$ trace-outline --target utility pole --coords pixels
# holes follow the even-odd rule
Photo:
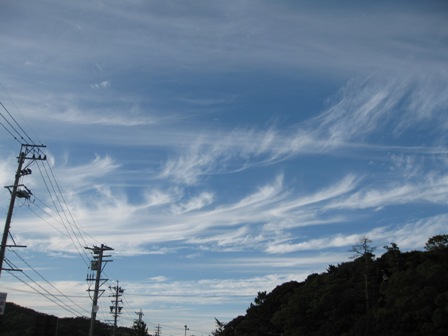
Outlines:
[[[134,321],[133,329],[134,329],[137,335],[148,335],[148,330],[146,324],[144,323],[142,318],[144,314],[143,313],[141,307],[139,312],[134,312],[138,315],[138,319]]]
[[[139,326],[142,322],[142,318],[144,314],[141,309],[140,310],[139,312],[134,312],[139,316],[138,320]]]
[[[116,329],[117,325],[117,321],[118,315],[120,315],[123,307],[119,306],[119,305],[122,301],[123,300],[119,299],[123,294],[124,291],[125,290],[118,286],[119,282],[117,280],[117,285],[113,287],[109,285],[109,289],[113,290],[113,295],[109,297],[114,297],[114,300],[111,301],[113,305],[110,306],[110,313],[113,314],[114,318],[114,324],[112,336],[115,336]]]
[[[87,247],[84,248],[92,251],[93,257],[90,268],[92,271],[96,271],[96,276],[94,280],[93,274],[88,275],[86,281],[95,281],[95,285],[94,290],[88,289],[89,295],[92,290],[94,294],[92,300],[92,308],[90,326],[89,332],[89,336],[93,336],[94,325],[95,323],[96,315],[99,309],[98,303],[98,299],[104,292],[104,290],[99,290],[100,286],[104,284],[108,279],[102,279],[101,274],[106,264],[113,260],[105,260],[102,258],[110,257],[110,255],[104,255],[104,251],[110,251],[114,249],[102,244],[101,247],[94,246],[93,248]]]
[[[17,157],[18,161],[18,167],[15,176],[15,180],[13,185],[4,187],[10,191],[11,196],[10,203],[6,219],[2,240],[0,247],[0,276],[2,270],[7,270],[12,271],[17,269],[3,269],[3,262],[5,258],[5,253],[6,247],[25,247],[27,246],[11,245],[7,245],[7,241],[9,233],[16,197],[22,198],[30,200],[32,192],[22,184],[20,184],[20,178],[33,172],[28,167],[35,161],[42,160],[46,160],[46,155],[42,155],[40,148],[47,147],[43,145],[39,145],[21,144],[21,148],[19,156]],[[24,168],[23,166],[26,160],[32,160]]]
[[[155,336],[161,336],[161,331],[162,327],[159,325],[161,324],[157,325],[155,332]]]

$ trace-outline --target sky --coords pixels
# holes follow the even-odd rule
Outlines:
[[[6,259],[24,272],[1,272],[0,292],[8,292],[8,301],[59,316],[90,316],[92,302],[87,291],[91,247],[104,245],[114,248],[102,274],[106,279],[97,320],[111,320],[109,285],[123,287],[123,311],[118,324],[130,327],[141,308],[150,333],[160,324],[163,335],[183,335],[187,324],[189,335],[208,335],[215,327],[215,319],[225,322],[243,314],[260,291],[268,291],[289,280],[303,281],[309,274],[324,272],[329,265],[350,261],[350,247],[362,236],[368,236],[379,257],[384,251],[383,246],[395,242],[402,251],[421,250],[429,237],[448,232],[448,131],[448,3],[444,1],[370,1],[164,0],[0,1],[0,124],[0,184],[12,186],[21,144],[45,144],[46,161],[26,160],[33,172],[20,180],[34,194],[29,200],[17,199],[10,232],[16,244],[27,248],[7,248]],[[0,193],[1,215],[5,219],[11,195],[6,187]]]

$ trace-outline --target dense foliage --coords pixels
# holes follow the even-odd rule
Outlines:
[[[55,335],[53,327],[43,328],[38,327],[44,324],[52,324],[46,322],[57,319],[55,317],[34,311],[34,310],[17,305],[13,303],[6,302],[5,315],[0,316],[0,336],[16,336]],[[57,334],[67,336],[83,336],[88,335],[90,326],[90,319],[81,317],[75,318],[61,318],[57,320]],[[95,336],[111,336],[111,326],[100,322],[96,320],[95,329]],[[130,336],[130,329],[126,328],[119,328],[116,333],[116,336]]]
[[[146,323],[142,321],[136,320],[133,325],[131,332],[131,336],[147,336],[148,334],[148,329]]]
[[[227,323],[217,320],[217,328],[211,335],[218,336],[248,336],[281,335],[285,336],[318,335],[326,336],[337,335],[392,335],[397,336],[448,335],[448,235],[439,235],[430,239],[425,247],[426,251],[415,251],[402,253],[396,244],[385,246],[386,252],[376,260],[368,240],[364,236],[354,250],[358,255],[353,261],[329,266],[326,272],[319,274],[310,274],[304,282],[289,282],[276,287],[271,293],[259,292],[257,297],[247,310],[245,316],[240,316]]]

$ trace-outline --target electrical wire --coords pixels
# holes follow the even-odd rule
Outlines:
[[[30,142],[31,144],[35,144],[33,141],[24,130],[16,120],[11,114],[8,109],[4,106],[2,102],[0,102],[0,105],[2,105],[3,109],[7,112],[9,116],[23,133],[27,139],[31,141]],[[15,129],[9,122],[7,123],[10,124],[13,129]],[[24,136],[21,136],[22,140],[26,140],[22,137]],[[20,135],[20,134],[17,130],[16,132]]]
[[[68,312],[72,315],[77,316],[82,316],[82,314],[81,314],[75,310],[67,306],[58,298],[53,296],[50,292],[24,272],[21,272],[25,277],[35,285],[41,289],[43,290],[43,292],[38,289],[32,285],[28,282],[15,275],[13,271],[8,271],[7,269],[7,272],[18,280],[26,285],[34,291],[54,303],[61,308]]]
[[[83,246],[80,241],[80,236],[83,241],[85,247],[87,244],[83,236],[72,215],[59,185],[47,160],[48,170],[44,168],[48,180],[46,180],[41,168],[38,166],[45,185],[49,194],[51,197],[56,210],[60,216],[62,224],[64,221],[59,210],[62,210],[62,212],[65,216],[66,222],[73,225],[69,225],[74,236],[70,235],[70,231],[65,224],[63,224],[70,239],[80,255],[86,264],[87,266],[89,257],[86,251],[84,251]],[[6,118],[4,114],[0,112],[1,117],[2,117],[13,131],[12,131],[2,123],[0,123],[5,129],[16,141],[20,142],[17,137],[17,136],[24,140],[27,138],[31,144],[35,144],[35,143],[17,121],[1,101],[0,104],[11,120],[11,122]],[[50,185],[55,195],[57,201],[56,203],[50,190],[49,185]],[[80,246],[86,257],[86,259],[83,257],[78,246]],[[36,148],[38,152],[43,154],[40,148]],[[74,243],[73,236],[77,240],[78,244]],[[16,137],[13,132],[17,134]],[[34,161],[27,166],[31,165]],[[70,217],[71,221],[67,218]],[[17,126],[16,128],[13,123]],[[56,188],[57,190],[59,193],[56,192]],[[50,171],[50,174],[47,172]],[[76,228],[77,234],[75,231]]]
[[[44,221],[52,227],[57,231],[63,235],[68,238],[70,238],[70,235],[56,227],[57,226],[51,223],[41,215],[36,212],[33,208],[34,207],[38,208],[41,211],[47,216],[54,221],[59,224],[63,226],[64,222],[58,219],[49,205],[48,205],[42,200],[34,195],[34,199],[40,204],[33,203],[32,206],[28,207],[33,213]],[[79,231],[81,235],[83,234],[91,239],[96,241],[97,240],[86,232],[78,228],[78,232]],[[84,237],[83,240],[85,242]],[[90,245],[88,244],[86,243],[86,245]]]
[[[42,157],[47,158],[40,148],[41,147],[31,147],[30,151],[27,146],[35,146],[35,142],[31,139],[25,130],[24,130],[2,102],[0,102],[0,105],[7,114],[6,115],[0,111],[0,115],[4,122],[0,122],[0,124],[16,141],[20,143],[22,147],[26,146],[26,155],[33,153],[33,157]],[[73,308],[64,307],[64,302],[56,297],[51,298],[53,294],[38,283],[29,275],[25,272],[21,272],[33,285],[26,282],[28,281],[14,274],[12,274],[15,278],[24,283],[32,289],[45,297],[62,308],[75,315],[84,315]],[[68,228],[63,219],[48,185],[48,182],[52,186],[55,196],[59,201],[60,208],[64,209],[57,195],[54,185],[56,185],[60,194],[62,194],[61,190],[52,171],[50,176],[47,171],[47,181],[45,178],[39,165],[38,165],[42,178],[55,207],[56,211],[59,215],[60,221],[65,228],[69,238],[70,238],[81,256],[88,265],[88,262],[84,259],[72,237]],[[37,271],[16,252],[12,251],[16,256],[40,277],[46,283],[59,293],[63,297],[71,302],[75,306],[77,306],[83,310],[86,310],[79,306],[72,300],[66,296],[48,281],[42,274]],[[13,269],[17,268],[11,261],[5,258],[5,262]],[[33,160],[23,168],[25,169],[32,165],[37,160]],[[72,228],[72,232],[73,232],[79,245],[80,245],[78,236]],[[65,208],[69,209],[64,198]],[[21,176],[19,182],[23,180],[23,176]],[[78,234],[81,234],[79,229],[76,225],[78,229]],[[30,145],[25,144],[27,141]],[[44,211],[48,215],[48,211]],[[56,227],[52,225],[52,227],[56,229]],[[38,288],[42,290],[41,292]]]
[[[23,258],[15,251],[11,249],[9,250],[12,252],[23,262],[33,271],[44,281],[51,287],[55,290],[61,295],[68,300],[74,305],[88,313],[90,313],[82,307],[80,306],[67,296],[63,293],[46,279],[43,275],[34,268]]]
[[[129,317],[123,317],[126,319],[132,322],[136,319],[133,318],[134,315],[131,313],[135,313],[133,308],[130,305],[127,300],[125,296],[123,296],[122,300],[125,311],[128,316]]]
[[[12,288],[7,286],[2,286],[3,289],[12,291],[20,293],[30,294],[34,294],[38,295],[40,293],[37,293],[34,291],[25,290],[16,288]],[[61,295],[57,294],[53,294],[53,296],[57,297],[61,296],[65,296],[71,298],[85,299],[88,298],[84,295],[65,295],[67,294]],[[6,260],[5,261],[6,263]]]
[[[54,229],[67,238],[70,238],[70,236],[66,233],[61,230],[53,224],[51,223],[45,218],[35,211],[32,207],[28,207],[28,209],[38,217],[49,225]],[[39,209],[54,220],[58,220],[56,219],[44,209],[36,205],[37,208]],[[62,226],[62,223],[58,223],[61,224]]]
[[[94,238],[81,230],[77,224],[71,212],[60,186],[55,176],[51,166],[47,160],[47,165],[39,163],[42,160],[34,160],[28,164],[23,168],[27,168],[36,163],[44,184],[54,208],[48,206],[41,200],[33,195],[34,199],[47,208],[45,209],[40,205],[32,203],[38,211],[31,206],[28,207],[33,213],[58,232],[64,236],[70,239],[78,254],[87,266],[90,266],[90,256],[84,249],[88,245],[84,237]],[[26,272],[21,272],[33,285],[29,284],[26,279],[23,279],[9,272],[13,276],[39,294],[73,314],[83,315],[79,312],[72,308],[64,307],[64,303],[57,296],[63,297],[85,312],[90,313],[83,308],[79,306],[50,283],[42,274],[38,272],[27,262],[15,252],[14,252],[19,259],[23,262],[51,287],[59,293],[59,295],[52,294],[29,276]],[[7,115],[0,111],[0,115],[4,122],[0,122],[0,126],[22,146],[26,146],[26,142],[35,146],[35,143],[17,121],[1,101],[0,104]],[[32,153],[40,158],[46,154],[37,146],[32,148],[28,154]],[[5,262],[12,268],[18,268],[10,261],[5,258]],[[128,302],[126,301],[129,311],[133,311]],[[59,224],[63,226],[63,230],[58,228]],[[134,321],[131,317],[122,317]],[[103,305],[102,300],[98,304]],[[105,310],[102,308],[103,316]],[[129,314],[128,309],[124,311]],[[52,225],[51,221],[56,223]]]
[[[23,140],[25,140],[18,130],[13,126],[9,120],[5,117],[3,113],[0,112],[0,116],[4,119],[11,129]],[[14,139],[20,143],[22,143],[17,138],[6,126],[2,124],[2,125]],[[1,101],[0,104],[6,112],[10,115],[9,111],[6,108]]]
[[[89,265],[88,259],[89,257],[87,253],[83,248],[84,256],[81,252],[78,246],[82,246],[79,241],[79,239],[73,229],[70,225],[67,226],[65,223],[67,221],[67,217],[65,213],[62,208],[62,212],[65,216],[65,221],[61,213],[59,205],[60,207],[60,201],[58,196],[53,196],[54,192],[56,195],[54,184],[50,178],[48,171],[47,172],[44,165],[42,169],[40,164],[37,164],[38,168],[43,180],[48,193],[49,194],[54,207],[59,216],[59,218],[65,229],[69,237],[77,251],[79,255],[87,266]],[[42,171],[43,169],[46,173],[47,178],[48,180],[48,184]],[[70,232],[71,230],[77,241],[78,245],[74,240]],[[49,183],[52,187],[53,193],[51,191],[48,185]],[[68,227],[70,226],[70,231]]]
[[[21,143],[14,135],[4,124],[0,122],[0,125],[15,139],[20,145]],[[3,118],[3,115],[2,116]]]
[[[24,117],[23,114],[15,103],[4,84],[0,81],[0,85],[5,93],[10,102],[13,106],[15,109],[15,110],[24,122],[33,135],[38,141],[40,143],[42,143],[32,128]],[[33,144],[34,142],[30,139]]]
[[[47,165],[54,181],[58,191],[63,203],[64,207],[62,207],[63,211],[66,210],[70,218],[72,223],[82,240],[83,240],[84,246],[88,245],[87,244],[85,240],[79,227],[74,219],[69,207],[62,192],[58,182],[54,175],[53,171],[50,164],[49,164],[47,160]]]

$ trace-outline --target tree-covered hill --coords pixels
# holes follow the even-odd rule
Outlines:
[[[386,252],[376,260],[369,240],[364,236],[353,248],[355,257],[353,261],[329,266],[326,272],[319,274],[310,274],[304,282],[288,282],[277,287],[270,293],[260,292],[243,316],[238,317],[227,323],[217,320],[218,327],[212,334],[216,336],[256,336],[281,335],[285,336],[314,335],[330,336],[335,335],[357,336],[362,335],[392,335],[397,336],[448,335],[448,235],[439,235],[428,240],[424,251],[401,252],[395,243],[385,247]]]
[[[84,336],[89,334],[90,319],[81,317],[73,318],[59,318],[41,313],[28,308],[23,307],[7,301],[4,315],[0,317],[0,336],[38,336],[55,335],[55,326],[57,323],[57,335],[72,336]],[[111,335],[111,326],[100,322],[96,320],[95,329],[95,336],[107,336]],[[116,336],[127,336],[131,335],[131,330],[127,328],[119,328],[116,333]]]
[[[244,316],[239,316],[227,323],[216,320],[218,327],[211,335],[216,336],[267,336],[278,335],[286,336],[315,335],[330,336],[334,335],[355,336],[365,335],[398,336],[448,335],[448,235],[439,235],[429,239],[423,251],[401,252],[398,246],[393,243],[385,247],[385,253],[378,258],[373,255],[374,249],[366,237],[362,237],[357,245],[353,245],[354,260],[336,265],[329,265],[326,272],[319,274],[311,274],[302,282],[291,281],[278,286],[270,293],[260,292],[248,308]],[[0,336],[27,336],[46,335],[41,333],[36,333],[36,326],[42,323],[52,323],[52,317],[11,303],[7,303],[4,316],[0,316]],[[71,336],[88,335],[90,320],[86,318],[60,318],[58,322],[58,335]],[[136,329],[119,328],[115,336],[139,335],[146,333],[146,327],[140,332]],[[95,328],[95,336],[110,335],[111,327],[98,321]]]

